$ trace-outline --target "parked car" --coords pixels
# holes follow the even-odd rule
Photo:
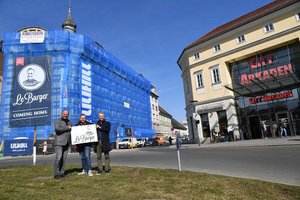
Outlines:
[[[140,147],[144,147],[145,145],[146,138],[137,138],[137,147],[139,148]]]
[[[137,139],[135,138],[123,138],[119,143],[119,147],[120,149],[125,148],[136,148],[137,146]]]
[[[146,147],[157,146],[158,144],[157,138],[149,138],[147,139],[146,140],[144,146]]]
[[[165,144],[166,143],[165,139],[163,135],[158,134],[152,137],[156,139],[156,143],[158,143],[155,145],[160,145],[161,146]]]

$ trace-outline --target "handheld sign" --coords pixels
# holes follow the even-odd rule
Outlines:
[[[79,144],[94,142],[97,142],[98,140],[96,126],[97,125],[94,124],[90,125],[76,126],[72,127],[71,133],[71,137],[72,145]]]

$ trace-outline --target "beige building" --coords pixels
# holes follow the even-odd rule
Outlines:
[[[212,131],[224,133],[224,128],[231,126],[234,130],[234,139],[251,139],[271,136],[276,137],[281,135],[277,124],[282,121],[285,125],[289,136],[299,134],[299,126],[300,118],[298,114],[300,110],[299,105],[299,74],[300,55],[299,51],[300,23],[300,2],[296,0],[278,0],[218,27],[198,39],[184,49],[177,62],[180,67],[184,84],[184,89],[186,108],[190,138],[196,142],[211,138]],[[262,128],[261,124],[267,124]]]
[[[159,130],[156,132],[162,134],[165,136],[169,136],[171,135],[172,123],[172,115],[167,112],[166,110],[159,106],[159,116],[160,120],[159,124],[160,122]]]
[[[152,85],[150,96],[151,109],[152,121],[152,129],[156,131],[157,132],[159,131],[160,125],[159,108],[158,100],[159,96],[157,92],[155,87],[153,86]]]

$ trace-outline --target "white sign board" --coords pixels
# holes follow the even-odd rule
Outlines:
[[[71,137],[72,145],[79,144],[94,142],[96,142],[98,141],[97,134],[96,126],[97,125],[94,124],[90,125],[76,126],[72,127],[71,133]]]
[[[45,32],[43,31],[21,31],[20,34],[20,42],[21,44],[28,43],[43,43],[44,41],[45,36]]]

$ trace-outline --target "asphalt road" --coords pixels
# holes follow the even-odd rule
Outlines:
[[[198,148],[194,146],[189,146],[183,147],[180,151],[182,170],[198,172],[203,172],[211,174],[218,174],[228,176],[246,178],[266,181],[300,186],[300,145],[292,146],[270,146],[248,147],[238,147]],[[111,164],[115,166],[145,167],[150,168],[178,169],[177,150],[173,147],[165,147],[145,148],[129,150],[113,150],[111,153]],[[32,165],[32,156],[23,156],[21,157],[13,157],[0,160],[0,168],[18,165]],[[54,155],[49,155],[43,156],[39,155],[37,158],[37,164],[53,164]],[[68,155],[67,164],[73,164],[80,163],[80,156],[76,153],[72,153]],[[93,166],[96,166],[96,156],[93,152]]]

